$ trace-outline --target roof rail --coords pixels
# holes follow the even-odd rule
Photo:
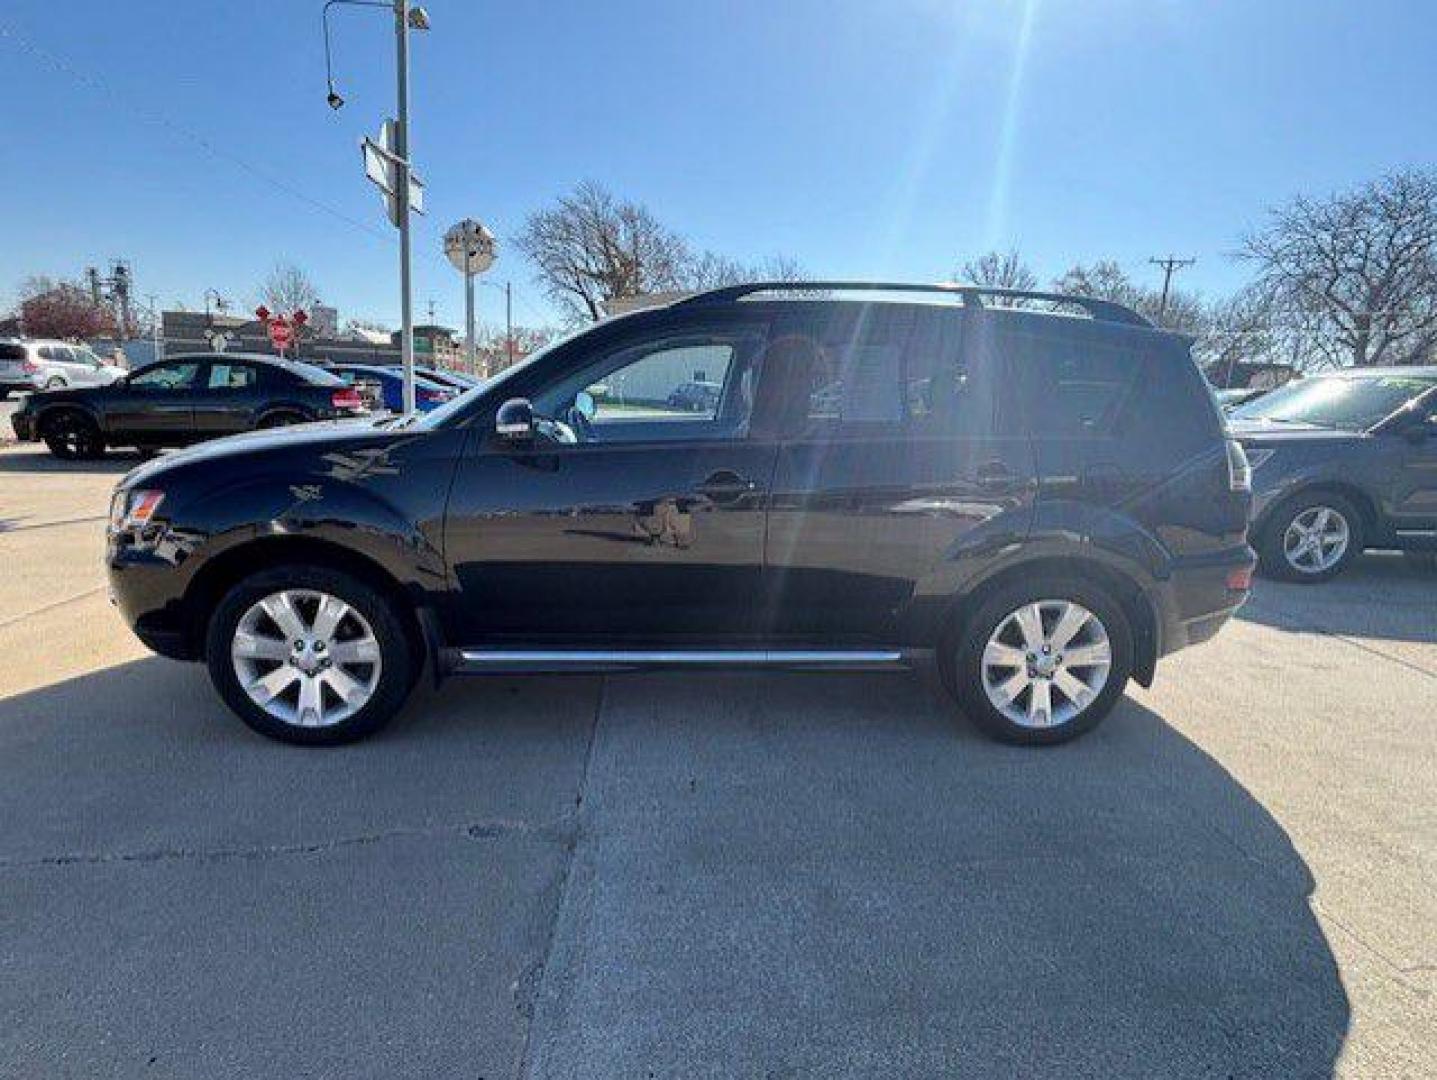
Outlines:
[[[934,293],[960,297],[966,306],[983,308],[982,298],[1029,300],[1066,304],[1080,309],[1097,321],[1152,328],[1153,323],[1141,314],[1118,302],[1070,294],[947,283],[922,284],[860,281],[760,281],[706,290],[675,302],[672,307],[713,306],[731,303],[755,293],[770,292],[853,291]]]

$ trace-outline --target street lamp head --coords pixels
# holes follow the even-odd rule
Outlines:
[[[336,111],[342,108],[345,103],[341,95],[331,88],[327,96],[327,102],[330,108]]]
[[[422,7],[417,5],[409,9],[408,18],[409,27],[414,30],[426,31],[430,29],[430,20],[426,10]]]

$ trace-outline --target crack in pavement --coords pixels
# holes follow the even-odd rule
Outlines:
[[[32,617],[94,595],[103,591],[107,587],[101,584],[84,591],[44,605],[16,616],[0,621],[0,630],[6,629]]]
[[[544,983],[549,973],[558,927],[571,884],[573,868],[582,831],[580,817],[595,751],[599,726],[602,717],[608,679],[601,675],[592,724],[576,791],[572,815],[573,829],[565,848],[564,862],[560,872],[552,906],[548,912],[543,944],[537,962],[516,981],[514,988],[517,1005],[526,1022],[516,1076],[525,1077],[531,1074],[535,1011],[543,992]]]
[[[71,853],[30,859],[0,861],[0,872],[55,867],[162,863],[182,861],[211,862],[238,861],[316,854],[399,839],[450,837],[483,840],[515,835],[536,837],[572,846],[574,818],[567,814],[550,821],[538,823],[509,819],[501,819],[426,828],[401,828],[313,842],[208,849],[162,848],[130,852]]]

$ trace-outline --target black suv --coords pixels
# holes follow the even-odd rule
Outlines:
[[[1255,500],[1252,534],[1265,572],[1282,579],[1313,584],[1342,572],[1365,547],[1437,552],[1437,367],[1374,367],[1348,370],[1296,381],[1237,408],[1229,418],[1234,432],[1244,444],[1254,470]]]
[[[100,456],[107,447],[134,446],[146,450],[179,446],[249,430],[362,415],[368,411],[358,391],[334,375],[309,364],[262,355],[211,353],[173,356],[141,368],[107,386],[32,393],[12,416],[13,429],[21,440],[43,440],[54,455],[70,460]]]
[[[136,468],[113,495],[107,558],[114,600],[142,640],[165,656],[206,661],[221,696],[255,730],[296,743],[334,743],[372,733],[398,709],[424,664],[442,673],[612,671],[647,667],[900,669],[933,659],[971,717],[990,734],[1020,742],[1056,742],[1091,728],[1109,711],[1130,677],[1149,685],[1159,656],[1210,637],[1246,597],[1255,557],[1246,543],[1249,471],[1182,339],[1108,302],[962,287],[793,283],[728,287],[600,323],[427,415],[237,437]],[[699,381],[722,388],[704,408],[669,404],[675,389]]]

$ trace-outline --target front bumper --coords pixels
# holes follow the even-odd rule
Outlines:
[[[18,411],[11,416],[12,426],[16,436],[21,441],[33,441],[38,437],[34,424],[34,419],[29,413]]]
[[[173,559],[151,548],[129,544],[112,532],[107,539],[106,559],[110,601],[143,644],[156,653],[176,660],[196,660],[202,657],[203,647],[183,600],[189,576],[177,567]]]

